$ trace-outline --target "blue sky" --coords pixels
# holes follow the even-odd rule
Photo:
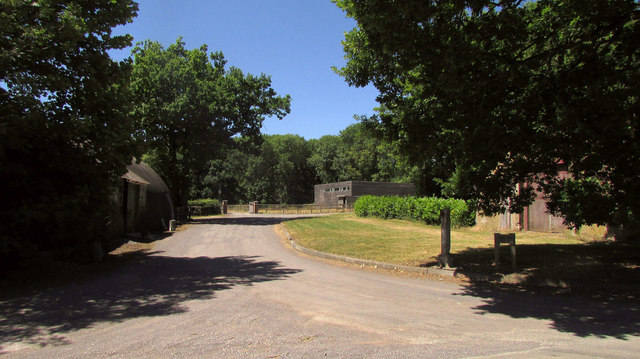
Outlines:
[[[292,98],[291,113],[282,120],[268,119],[263,124],[263,134],[297,134],[309,139],[329,134],[337,134],[348,125],[356,122],[353,115],[373,115],[377,91],[374,87],[360,88],[349,87],[343,79],[331,70],[331,66],[341,67],[345,63],[341,43],[345,32],[356,26],[355,21],[346,17],[342,11],[329,0],[138,0],[140,9],[133,23],[116,28],[115,34],[128,33],[134,36],[134,43],[147,39],[158,41],[166,47],[182,36],[188,48],[195,48],[207,43],[210,51],[222,51],[230,66],[238,67],[246,73],[271,75],[273,88],[280,94],[289,94]],[[111,53],[114,60],[130,56],[130,49]]]

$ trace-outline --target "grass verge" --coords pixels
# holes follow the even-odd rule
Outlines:
[[[637,285],[640,280],[640,245],[582,238],[568,233],[557,234],[553,233],[517,232],[516,236],[518,273],[511,274],[507,246],[502,247],[500,272],[504,273],[503,282],[517,284],[548,285],[593,294],[598,292],[609,293],[614,292],[627,299],[637,299],[640,292]],[[437,264],[437,256],[440,252],[440,228],[402,220],[385,220],[373,218],[360,218],[350,213],[329,216],[299,219],[284,222],[287,229],[300,245],[320,251],[358,258],[411,266],[429,266]],[[452,229],[451,250],[455,266],[468,273],[495,273],[494,261],[493,232],[481,231],[471,228]]]

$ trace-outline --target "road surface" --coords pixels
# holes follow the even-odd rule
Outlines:
[[[102,278],[0,303],[0,358],[363,358],[572,357],[633,358],[640,352],[640,308],[635,305],[613,304],[572,297],[503,292],[480,285],[401,277],[337,265],[300,255],[285,246],[274,229],[276,224],[292,217],[259,215],[217,218],[176,233],[154,246],[154,254]]]

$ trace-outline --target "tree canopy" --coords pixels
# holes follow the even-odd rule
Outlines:
[[[372,82],[380,92],[378,100],[382,105],[378,114],[365,121],[399,144],[412,161],[435,173],[444,181],[453,176],[459,195],[480,198],[479,206],[487,213],[496,213],[509,208],[516,213],[533,200],[534,188],[541,188],[549,198],[549,209],[564,216],[567,223],[578,227],[584,224],[611,224],[633,231],[640,219],[640,142],[638,135],[640,80],[640,5],[634,0],[541,0],[532,2],[504,0],[435,1],[337,0],[336,4],[357,21],[357,27],[346,35],[343,43],[347,65],[337,71],[353,86],[364,86]],[[558,176],[560,169],[567,169],[568,176]],[[533,184],[527,187],[516,186],[523,183]]]
[[[352,180],[359,181],[398,182],[414,182],[413,169],[397,151],[397,146],[388,142],[377,140],[372,132],[360,123],[355,123],[342,130],[339,135],[327,135],[309,141],[312,148],[312,153],[308,160],[315,172],[320,183],[327,183]]]
[[[137,4],[129,0],[64,1],[49,0],[45,1],[0,1],[0,184],[2,231],[0,238],[0,255],[16,255],[26,251],[59,248],[104,235],[113,183],[124,173],[136,150],[136,143],[132,137],[133,123],[129,118],[127,83],[130,68],[129,63],[112,61],[106,51],[131,46],[131,36],[111,36],[112,27],[130,22],[136,14]]]
[[[410,166],[397,150],[397,145],[381,141],[375,141],[361,122],[349,126],[337,135],[325,135],[318,139],[307,140],[297,135],[262,135],[259,144],[245,137],[235,137],[232,142],[232,146],[227,147],[220,158],[210,161],[205,171],[195,177],[191,189],[191,198],[210,198],[225,199],[233,203],[246,203],[250,201],[258,201],[262,203],[297,204],[313,202],[313,186],[317,184],[351,180],[358,181],[415,182],[419,193],[427,195],[438,194],[421,185],[420,173],[415,166]]]
[[[154,41],[146,41],[135,48],[133,52],[134,60],[131,84],[132,98],[135,105],[134,115],[139,120],[142,138],[147,145],[150,153],[149,159],[151,163],[166,181],[178,205],[186,205],[193,179],[205,171],[209,162],[220,156],[221,148],[235,135],[258,139],[262,123],[268,115],[282,119],[290,110],[290,97],[277,95],[271,87],[270,76],[245,74],[237,67],[225,68],[226,62],[221,52],[209,53],[206,45],[191,50],[185,49],[183,39],[179,39],[167,48]]]

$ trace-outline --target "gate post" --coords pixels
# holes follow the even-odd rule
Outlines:
[[[511,262],[513,272],[517,272],[516,255],[516,242],[515,233],[503,234],[498,233],[494,233],[494,262],[495,268],[497,271],[500,263],[500,252],[499,248],[501,243],[505,243],[510,246]]]
[[[249,203],[249,213],[252,214],[258,214],[258,201],[253,201]]]
[[[450,208],[447,207],[442,209],[440,213],[441,223],[441,253],[438,257],[439,263],[441,267],[449,268],[452,267],[452,258],[450,254],[451,240],[451,230],[450,232],[451,225],[450,212]]]

